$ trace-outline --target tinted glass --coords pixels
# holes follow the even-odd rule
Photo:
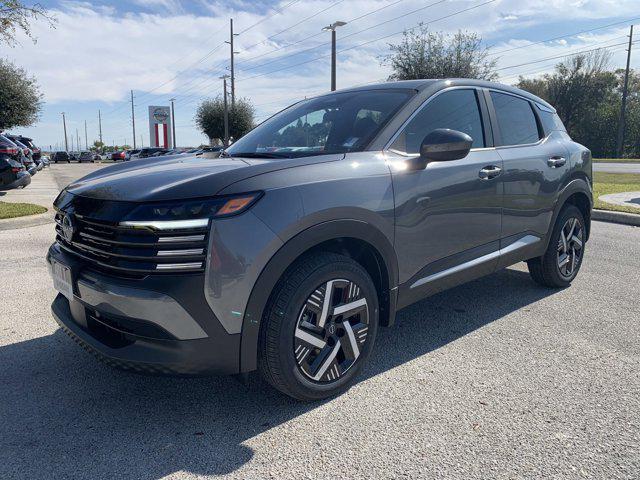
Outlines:
[[[339,93],[324,96],[300,102],[277,114],[250,132],[227,149],[227,153],[233,156],[251,155],[269,158],[290,157],[362,151],[398,109],[409,99],[413,92],[406,90],[394,89],[392,90],[375,90]]]
[[[521,98],[511,95],[504,94],[496,92],[491,92],[491,97],[493,102],[502,139],[503,145],[515,145],[535,143],[540,139],[537,123],[530,102]]]
[[[463,89],[445,92],[431,99],[416,115],[408,124],[392,144],[391,149],[401,152],[412,154],[419,153],[421,143],[427,135],[435,129],[446,128],[464,132],[471,136],[473,140],[473,148],[485,147],[484,133],[477,98],[474,90]]]
[[[563,124],[557,113],[552,112],[543,107],[538,106],[538,115],[541,121],[541,122],[546,135],[553,131],[561,131],[566,132],[566,128]]]

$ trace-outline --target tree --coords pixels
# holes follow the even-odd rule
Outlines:
[[[29,76],[25,70],[5,60],[0,59],[0,132],[7,129],[17,126],[30,126],[36,122],[42,109],[42,96],[35,78],[33,76]]]
[[[556,65],[554,72],[537,79],[527,79],[520,77],[517,86],[546,100],[555,107],[568,132],[574,140],[589,147],[595,156],[614,155],[619,111],[621,100],[621,77],[608,69],[610,54],[604,51],[597,50],[588,54],[583,54],[570,57]]]
[[[197,125],[203,133],[207,135],[210,140],[216,140],[220,141],[224,139],[224,102],[221,96],[215,97],[217,98],[204,100],[198,107],[196,112],[195,119]],[[254,108],[247,99],[237,99],[233,108],[229,102],[229,135],[235,140],[237,140],[253,128],[254,122]]]
[[[470,78],[492,80],[497,79],[496,66],[496,60],[488,60],[488,49],[481,45],[482,39],[475,33],[460,31],[452,35],[439,32],[431,32],[424,25],[420,25],[417,31],[413,29],[404,32],[402,41],[398,45],[388,44],[392,53],[382,58],[381,65],[391,65],[393,73],[389,76],[389,80],[403,80],[433,78]]]
[[[52,17],[44,7],[38,3],[28,6],[18,0],[0,0],[0,43],[4,43],[11,46],[17,45],[16,36],[17,31],[20,30],[26,34],[35,44],[36,39],[31,32],[31,24],[34,20],[45,19],[52,28],[56,20]]]

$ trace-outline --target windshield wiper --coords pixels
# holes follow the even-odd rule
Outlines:
[[[227,155],[230,155],[232,157],[258,158],[293,158],[291,155],[282,153],[272,152],[245,152],[235,153],[231,154],[227,152]]]

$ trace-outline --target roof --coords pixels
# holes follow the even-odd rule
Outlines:
[[[385,82],[365,85],[339,90],[339,92],[345,92],[362,91],[384,89],[411,89],[421,91],[429,89],[435,92],[444,88],[456,86],[469,86],[496,89],[520,95],[540,104],[547,106],[555,111],[555,108],[542,99],[524,90],[511,86],[495,82],[483,80],[460,78],[449,78],[445,79],[423,79]]]

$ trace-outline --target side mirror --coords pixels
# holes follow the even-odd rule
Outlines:
[[[420,158],[424,161],[449,161],[461,159],[467,156],[473,144],[473,139],[468,135],[460,131],[448,129],[436,129],[428,134],[422,142],[420,149]]]

